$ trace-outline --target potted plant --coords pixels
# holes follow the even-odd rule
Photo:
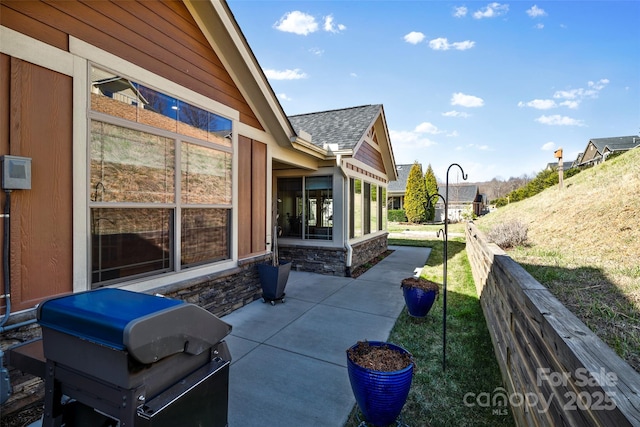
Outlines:
[[[263,297],[263,302],[269,302],[274,306],[276,301],[284,302],[284,292],[291,268],[292,262],[280,263],[278,251],[278,239],[281,229],[277,222],[279,216],[277,212],[277,208],[274,202],[274,208],[272,242],[272,258],[271,263],[266,263],[258,264],[258,268]]]
[[[409,277],[402,280],[401,287],[403,290],[403,294],[409,315],[417,318],[425,317],[430,310],[436,298],[439,294],[439,284],[424,278]]]
[[[360,341],[347,350],[347,364],[350,383],[358,406],[366,422],[376,426],[386,426],[396,421],[407,399],[411,384],[415,364],[412,355],[405,349],[392,343],[376,341]]]

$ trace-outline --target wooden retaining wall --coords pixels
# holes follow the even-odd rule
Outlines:
[[[471,221],[466,228],[466,247],[477,290],[500,366],[507,395],[502,396],[494,391],[491,401],[494,411],[499,411],[508,404],[518,426],[640,426],[640,375],[618,356],[582,322],[559,302],[552,294],[495,244],[490,244]]]

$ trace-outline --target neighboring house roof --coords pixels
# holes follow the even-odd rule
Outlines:
[[[478,185],[474,184],[456,184],[454,185],[449,185],[448,198],[448,203],[473,203],[476,199],[479,193]],[[438,187],[438,193],[446,197],[446,191],[445,187]]]
[[[558,162],[550,162],[552,163],[548,163],[545,169],[546,170],[557,170],[558,164]],[[568,162],[563,162],[563,170],[567,170],[573,167],[574,162],[570,161]]]
[[[391,181],[388,186],[388,194],[404,194],[406,191],[407,180],[411,169],[414,164],[401,164],[396,166],[397,175],[398,177],[396,181]],[[420,166],[422,168],[421,163]]]
[[[326,149],[332,144],[338,144],[338,150],[354,149],[374,122],[380,113],[383,106],[379,105],[369,105],[319,112],[289,116],[289,120],[298,136],[302,131],[311,135],[311,143],[317,147]]]
[[[597,163],[603,160],[603,156],[605,156],[609,153],[626,151],[636,147],[640,146],[640,136],[623,136],[621,137],[597,138],[590,139],[583,154],[579,158],[579,165],[587,165],[593,163]]]
[[[597,150],[601,153],[608,151],[613,151],[628,150],[637,146],[640,145],[640,137],[636,136],[624,136],[620,137],[594,138],[588,142],[593,143]]]

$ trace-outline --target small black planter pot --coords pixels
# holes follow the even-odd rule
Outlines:
[[[284,302],[285,290],[286,285],[290,272],[292,266],[291,262],[287,262],[275,266],[271,264],[258,264],[258,267],[264,302],[269,302],[274,306],[276,301]]]

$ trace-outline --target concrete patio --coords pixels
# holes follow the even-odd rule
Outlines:
[[[392,246],[394,252],[358,278],[347,278],[292,271],[286,289],[286,302],[273,305],[258,300],[224,317],[233,327],[232,333],[226,339],[232,354],[229,394],[229,427],[275,426],[343,426],[355,404],[348,377],[346,365],[346,349],[360,340],[386,340],[405,304],[400,286],[402,278],[413,276],[416,269],[424,266],[430,252],[430,248],[404,247]]]

